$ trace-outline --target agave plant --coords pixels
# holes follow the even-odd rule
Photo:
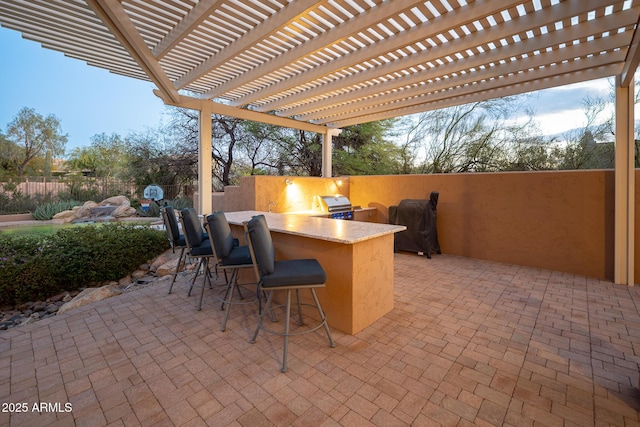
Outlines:
[[[51,202],[40,205],[36,208],[32,214],[33,217],[38,220],[51,220],[55,214],[68,210],[69,210],[76,206],[82,205],[82,203],[74,200],[65,200],[61,201]]]

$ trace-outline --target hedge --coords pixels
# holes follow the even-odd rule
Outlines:
[[[148,226],[122,223],[107,223],[78,227],[64,228],[51,235],[24,235],[0,234],[0,305],[14,305],[29,301],[42,300],[65,291],[72,291],[108,280],[118,280],[169,248],[165,232],[153,229]]]

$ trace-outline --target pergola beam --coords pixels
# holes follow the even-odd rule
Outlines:
[[[364,16],[358,16],[331,29],[321,36],[313,38],[307,42],[290,49],[287,55],[276,58],[259,67],[242,74],[220,85],[206,93],[206,97],[213,98],[234,88],[241,87],[263,76],[274,72],[292,62],[291,58],[299,59],[313,54],[331,45],[338,43],[374,24],[383,20],[392,11],[397,10],[399,2],[388,1],[367,12]],[[403,0],[401,5],[406,10],[424,1],[412,0],[409,4],[408,0]]]
[[[397,36],[386,38],[372,45],[319,66],[237,99],[232,105],[245,105],[259,98],[263,99],[357,65],[377,58],[381,55],[437,36],[464,25],[468,25],[481,18],[495,13],[506,8],[522,3],[522,1],[513,1],[490,0],[483,2],[475,2],[405,31]],[[534,14],[526,15],[504,23],[490,30],[486,29],[461,38],[473,41],[476,46],[488,41],[492,41],[508,35],[521,33],[523,29],[527,29],[557,21],[563,17],[588,10],[596,4],[598,0],[569,0]],[[283,104],[288,104],[328,93],[344,86],[341,79],[337,79],[330,83],[322,84],[288,97],[284,100],[273,101],[264,107],[272,110]],[[441,58],[440,53],[433,56],[431,49],[422,52],[422,58]],[[373,74],[362,71],[356,74],[370,80]],[[442,50],[448,49],[454,42],[443,44]],[[376,76],[385,75],[375,72]]]
[[[563,31],[554,31],[544,36],[523,40],[518,44],[500,46],[482,55],[471,56],[462,61],[449,62],[432,68],[427,68],[373,85],[351,90],[345,89],[364,83],[368,77],[358,74],[342,79],[331,85],[331,92],[344,91],[340,94],[327,97],[316,102],[306,103],[286,110],[280,115],[306,120],[316,120],[326,116],[323,109],[330,109],[332,115],[364,105],[378,102],[374,95],[382,94],[389,100],[400,99],[400,93],[393,95],[394,91],[434,79],[442,75],[451,75],[465,72],[470,76],[469,70],[481,67],[485,63],[500,63],[503,59],[511,64],[511,71],[527,69],[519,63],[525,61],[531,62],[533,57],[549,57],[548,63],[555,63],[563,60],[588,54],[593,47],[586,41],[577,45],[569,44],[574,40],[582,40],[606,28],[613,29],[626,24],[624,17],[612,15],[603,18],[597,25],[594,21],[578,26],[571,27]],[[608,51],[626,45],[631,37],[627,31],[598,40],[600,51]],[[412,67],[417,67],[425,62],[424,58],[417,55],[406,57],[398,61],[399,67],[392,63],[383,66],[388,74]],[[539,55],[531,55],[518,61],[510,61],[510,58],[515,57],[522,52],[541,51]],[[441,57],[451,54],[452,49],[440,50],[433,48],[434,57]],[[567,45],[565,49],[554,49],[551,53],[544,50],[546,46],[557,46],[563,43]],[[449,82],[441,79],[440,83],[429,84],[429,90],[436,90],[435,85],[443,86]],[[491,68],[486,68],[485,73],[497,71]],[[270,110],[271,108],[263,107],[257,111]],[[456,44],[455,40],[450,45]]]
[[[537,71],[539,77],[533,78],[519,74],[495,80],[487,84],[482,84],[483,91],[472,87],[465,87],[448,91],[438,96],[422,96],[400,105],[385,108],[381,106],[370,110],[357,117],[353,115],[349,119],[331,121],[328,125],[333,127],[340,128],[366,122],[380,120],[459,105],[540,90],[585,81],[617,75],[622,69],[622,63],[613,63],[587,69],[580,68],[572,69],[570,65],[562,64],[553,70]]]
[[[152,51],[153,55],[159,59],[168,53],[171,49],[177,45],[189,34],[195,29],[215,10],[225,1],[223,0],[200,0],[194,7],[156,46]]]
[[[298,0],[291,3],[281,11],[276,14],[272,18],[257,26],[243,36],[212,56],[176,82],[177,87],[182,87],[196,80],[206,74],[212,69],[220,66],[238,55],[249,47],[274,34],[290,23],[306,13],[317,4],[317,0]],[[213,98],[210,94],[208,97]]]
[[[640,17],[634,31],[632,40],[629,46],[624,68],[621,74],[620,86],[623,87],[629,86],[634,80],[634,76],[637,68],[640,63]]]
[[[205,109],[210,110],[212,114],[218,114],[231,117],[274,125],[306,131],[324,134],[329,130],[327,126],[297,121],[292,119],[280,117],[274,115],[257,112],[251,110],[238,108],[210,101],[210,100],[180,95],[176,101],[171,100],[164,97],[162,92],[155,90],[154,93],[163,100],[165,104],[178,107],[201,111]]]
[[[588,12],[596,1],[574,0],[555,5],[553,10],[523,16],[481,33],[475,32],[452,41],[378,67],[375,71],[375,76],[369,72],[363,71],[322,85],[318,85],[311,89],[267,103],[260,107],[259,111],[269,111],[278,109],[307,99],[346,90],[369,81],[374,77],[388,75],[422,65],[426,62],[453,55],[462,50],[471,43],[475,46],[481,46],[493,42],[499,47],[502,39],[550,24],[576,14]],[[474,6],[478,9],[471,8],[459,13],[458,20],[454,21],[447,15],[448,20],[441,20],[430,22],[406,32],[400,37],[387,39],[377,43],[376,55],[401,47],[401,46],[431,37],[463,23],[475,16],[468,13],[488,13],[485,7]],[[264,98],[274,93],[293,87],[298,80],[304,79],[308,81],[337,71],[336,65],[339,61],[342,69],[352,66],[359,61],[366,59],[359,57],[368,53],[365,48],[361,52],[346,56],[283,82],[260,92],[259,96]],[[604,17],[589,25],[591,34],[611,28],[619,28],[622,23],[615,27],[615,17],[608,19]],[[492,52],[485,52],[485,54],[467,58],[462,61],[456,61],[466,66],[467,62],[478,61],[485,64],[491,62],[485,57]],[[550,34],[548,34],[533,38],[539,43]],[[522,41],[518,44],[518,50],[522,52]],[[414,32],[417,28],[421,31]]]
[[[87,3],[102,20],[125,49],[134,59],[147,75],[165,95],[165,97],[175,101],[179,98],[179,94],[172,83],[154,57],[119,1],[115,0],[87,0]]]

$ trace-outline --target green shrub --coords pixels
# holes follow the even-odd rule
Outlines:
[[[51,202],[39,205],[32,214],[33,217],[38,220],[48,220],[52,219],[55,215],[61,212],[72,209],[73,207],[82,205],[82,203],[74,200],[65,200],[63,201]]]
[[[129,274],[142,264],[168,249],[168,244],[165,233],[147,226],[119,223],[109,223],[62,229],[52,235],[28,235],[24,236],[0,235],[0,305],[12,305],[28,301],[44,299],[64,291],[72,291],[89,285],[93,282],[101,282],[107,280],[116,280]]]

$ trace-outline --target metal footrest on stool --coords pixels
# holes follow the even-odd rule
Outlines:
[[[265,306],[259,315],[257,327],[249,343],[255,343],[258,335],[261,329],[268,333],[275,335],[284,337],[283,355],[281,372],[287,372],[288,348],[288,337],[307,334],[315,331],[324,328],[328,338],[330,347],[334,349],[335,345],[327,321],[316,294],[314,287],[308,287],[314,299],[314,304],[304,303],[301,302],[299,293],[300,287],[290,288],[269,289],[269,291]],[[304,323],[302,316],[302,306],[314,307],[317,309],[320,319],[316,325],[306,328],[301,331],[292,332],[290,329],[291,315],[291,291],[296,290],[296,297],[298,316],[298,325],[303,327]],[[272,321],[276,321],[272,309],[285,306],[284,332],[274,330],[265,326],[263,321],[267,308],[272,312]],[[276,290],[281,290],[286,291],[286,303],[274,306],[272,304],[273,295]]]

